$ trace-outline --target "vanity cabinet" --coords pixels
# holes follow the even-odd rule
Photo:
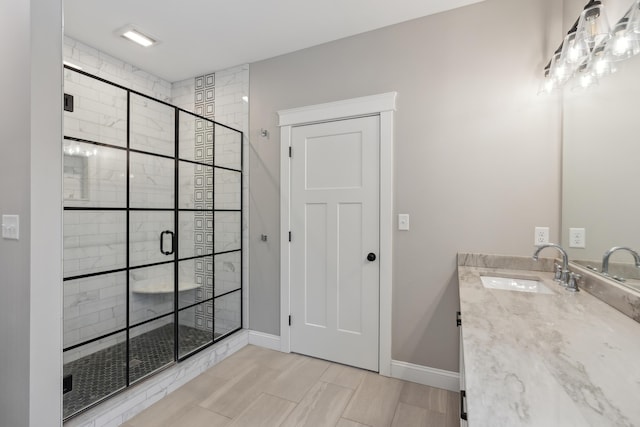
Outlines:
[[[459,340],[460,344],[459,359],[460,387],[460,407],[459,411],[460,419],[460,427],[468,427],[466,408],[467,408],[466,399],[465,367],[464,364],[464,354],[463,337],[462,328],[461,313],[457,311],[457,325],[459,329]]]
[[[587,292],[589,280],[585,280],[584,291],[569,293],[553,279],[553,258],[543,259],[536,262],[527,257],[506,257],[477,254],[460,254],[458,268],[461,320],[459,333],[462,337],[460,349],[461,426],[468,426],[463,417],[467,411],[471,427],[625,426],[640,425],[640,406],[637,401],[640,394],[640,325],[633,319]],[[534,277],[553,293],[529,292],[489,288],[482,282],[482,276],[505,277]],[[584,276],[595,280],[596,276],[586,271]]]

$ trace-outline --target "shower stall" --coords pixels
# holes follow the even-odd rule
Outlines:
[[[63,414],[66,419],[163,369],[192,355],[242,328],[242,292],[243,135],[240,131],[79,70],[65,66],[64,169],[64,367]]]

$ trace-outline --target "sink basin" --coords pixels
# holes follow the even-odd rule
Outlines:
[[[526,279],[505,277],[485,276],[481,276],[482,285],[486,288],[523,292],[547,294],[554,294],[551,290],[538,280],[532,279]]]

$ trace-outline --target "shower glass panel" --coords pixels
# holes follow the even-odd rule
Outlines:
[[[161,262],[169,262],[174,260],[172,254],[166,254],[170,251],[173,244],[168,233],[163,234],[163,240],[161,245],[160,239],[160,235],[166,230],[172,231],[174,227],[174,211],[151,211],[137,210],[129,212],[129,258],[131,266],[136,266],[153,264]],[[162,245],[164,251],[159,250]]]
[[[226,211],[216,210],[214,216],[214,220],[216,231],[214,238],[214,248],[216,253],[239,251],[241,248],[241,215],[240,211],[224,210]]]
[[[162,368],[174,362],[175,341],[174,320],[174,315],[172,314],[140,326],[131,328],[129,342],[129,377],[130,383],[137,381]]]
[[[173,211],[175,194],[174,187],[174,183],[175,161],[170,158],[166,158],[153,155],[130,152],[130,172],[129,176],[130,182],[130,207],[134,208],[149,209],[167,209]]]
[[[196,207],[209,210],[212,209],[213,198],[212,197],[213,191],[214,167],[183,161],[179,161],[179,168],[180,172],[179,181],[180,195],[179,208],[184,209],[196,209]],[[218,195],[216,192],[216,200]]]
[[[75,141],[65,140],[63,144],[64,160],[64,199],[66,207],[126,207],[126,154],[124,150],[110,148]]]
[[[197,304],[181,310],[179,316],[179,325],[180,325],[178,346],[179,350],[179,356],[183,357],[196,350],[212,342],[213,338],[212,328],[213,322],[213,300],[211,299],[205,302]]]
[[[106,81],[102,81],[67,67],[64,71],[64,87],[65,93],[74,94],[82,94],[82,98],[78,98],[74,112],[64,111],[64,132],[65,138],[72,138],[126,148],[127,138],[127,91]]]
[[[241,315],[235,308],[240,304],[241,294],[240,290],[231,293],[223,294],[215,299],[214,310],[214,321],[215,329],[214,334],[217,338],[231,333],[239,328],[241,324]]]
[[[230,170],[220,168],[216,168],[215,175],[213,180],[215,183],[215,206],[216,210],[226,210],[239,211],[241,207],[241,201],[240,197],[241,193],[241,175],[237,172]]]
[[[123,390],[127,387],[126,359],[127,360],[126,332],[120,332],[99,340],[77,347],[72,350],[66,350],[63,355],[63,377],[73,379],[73,389],[63,394],[63,404],[64,416],[67,417],[84,409],[97,401],[104,399],[117,392]]]
[[[130,113],[130,133],[131,137],[130,142],[132,149],[139,150],[151,153],[165,155],[173,158],[175,155],[175,111],[174,107],[168,105],[143,96],[131,94]]]
[[[214,216],[210,209],[209,211],[181,211],[179,214],[179,229],[180,233],[179,246],[180,258],[190,258],[196,256],[212,255],[214,250],[213,245],[213,220]]]
[[[214,122],[188,112],[180,111],[179,140],[180,138],[179,157],[182,160],[191,161],[207,165],[212,166],[214,162],[214,135],[213,131],[214,127]]]
[[[65,281],[63,285],[64,291],[64,314],[63,325],[64,337],[63,344],[65,348],[82,344],[83,342],[92,340],[106,334],[110,334],[126,327],[126,275],[124,271],[116,273]],[[74,352],[65,353],[65,357],[69,357],[73,354],[80,355],[82,351],[78,350]]]
[[[202,301],[208,300],[212,300],[213,294],[213,286],[212,275],[196,274],[196,272],[201,272],[205,271],[205,265],[210,257],[191,259],[179,262],[179,287],[180,291],[179,298],[179,305],[180,309],[186,308]]]
[[[68,208],[64,210],[63,219],[64,234],[63,245],[64,271],[65,278],[78,278],[85,275],[126,268],[126,213],[118,210],[103,210],[99,208],[95,210],[80,210]]]
[[[240,252],[236,251],[234,252],[224,253],[215,256],[214,264],[215,286],[215,295],[219,296],[230,292],[239,290],[241,287],[241,256]]]
[[[231,128],[222,125],[216,124],[214,134],[215,144],[214,148],[215,158],[215,165],[226,169],[238,171],[242,169],[242,151],[240,147],[242,146],[242,134]]]
[[[174,278],[173,263],[166,264],[134,269],[130,270],[129,277],[130,296],[129,303],[130,317],[129,323],[134,326],[174,312]]]
[[[81,71],[65,67],[65,92],[75,97],[75,111],[65,112],[64,161],[64,370],[63,412],[65,420],[162,369],[186,358],[242,328],[242,132]]]

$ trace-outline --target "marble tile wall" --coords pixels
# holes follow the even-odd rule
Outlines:
[[[216,127],[216,150],[215,155],[216,165],[241,169],[242,161],[240,146],[244,145],[244,152],[248,153],[248,130],[249,64],[239,66],[216,72],[216,121],[243,131],[244,140],[240,142],[238,133],[232,133],[222,127]],[[248,208],[242,212],[242,234],[239,230],[240,214],[228,215],[221,219],[221,226],[217,226],[216,232],[221,231],[220,241],[229,248],[242,243],[244,262],[242,273],[246,284],[248,281]],[[243,301],[239,300],[240,295],[235,293],[217,300],[215,311],[217,326],[223,330],[231,330],[240,326],[240,314],[237,310],[242,303],[244,316],[244,324],[248,325],[248,292],[243,292]],[[217,171],[222,177],[216,177],[216,209],[237,209],[240,201],[238,175]],[[236,263],[231,263],[227,256],[218,256],[222,261],[220,269],[216,269],[216,292],[221,293],[239,282],[239,256],[235,254]],[[245,156],[243,187],[244,206],[248,206],[248,173],[247,156]]]
[[[220,122],[243,131],[244,138],[242,142],[244,149],[243,185],[243,203],[246,208],[242,213],[242,242],[244,263],[242,269],[242,275],[245,283],[249,283],[249,251],[249,232],[248,228],[249,220],[249,193],[248,189],[249,175],[248,154],[249,148],[249,64],[239,66],[217,72],[217,107],[216,118]],[[248,297],[249,293],[247,289],[243,294],[243,299],[241,303],[243,307],[243,325],[249,325]],[[219,281],[224,281],[225,275],[239,274],[236,269],[235,273],[229,269],[217,270],[217,275],[221,277]],[[237,152],[235,159],[239,160]],[[234,282],[239,284],[239,279]]]
[[[159,100],[171,103],[172,97],[172,84],[154,75],[71,38],[64,36],[63,55],[64,60],[80,67],[85,71],[103,78],[107,80],[150,96]]]
[[[64,74],[64,92],[74,96],[74,112],[64,112],[64,135],[79,138],[124,147],[126,143],[126,91],[119,88],[83,75],[74,71],[65,69]]]

